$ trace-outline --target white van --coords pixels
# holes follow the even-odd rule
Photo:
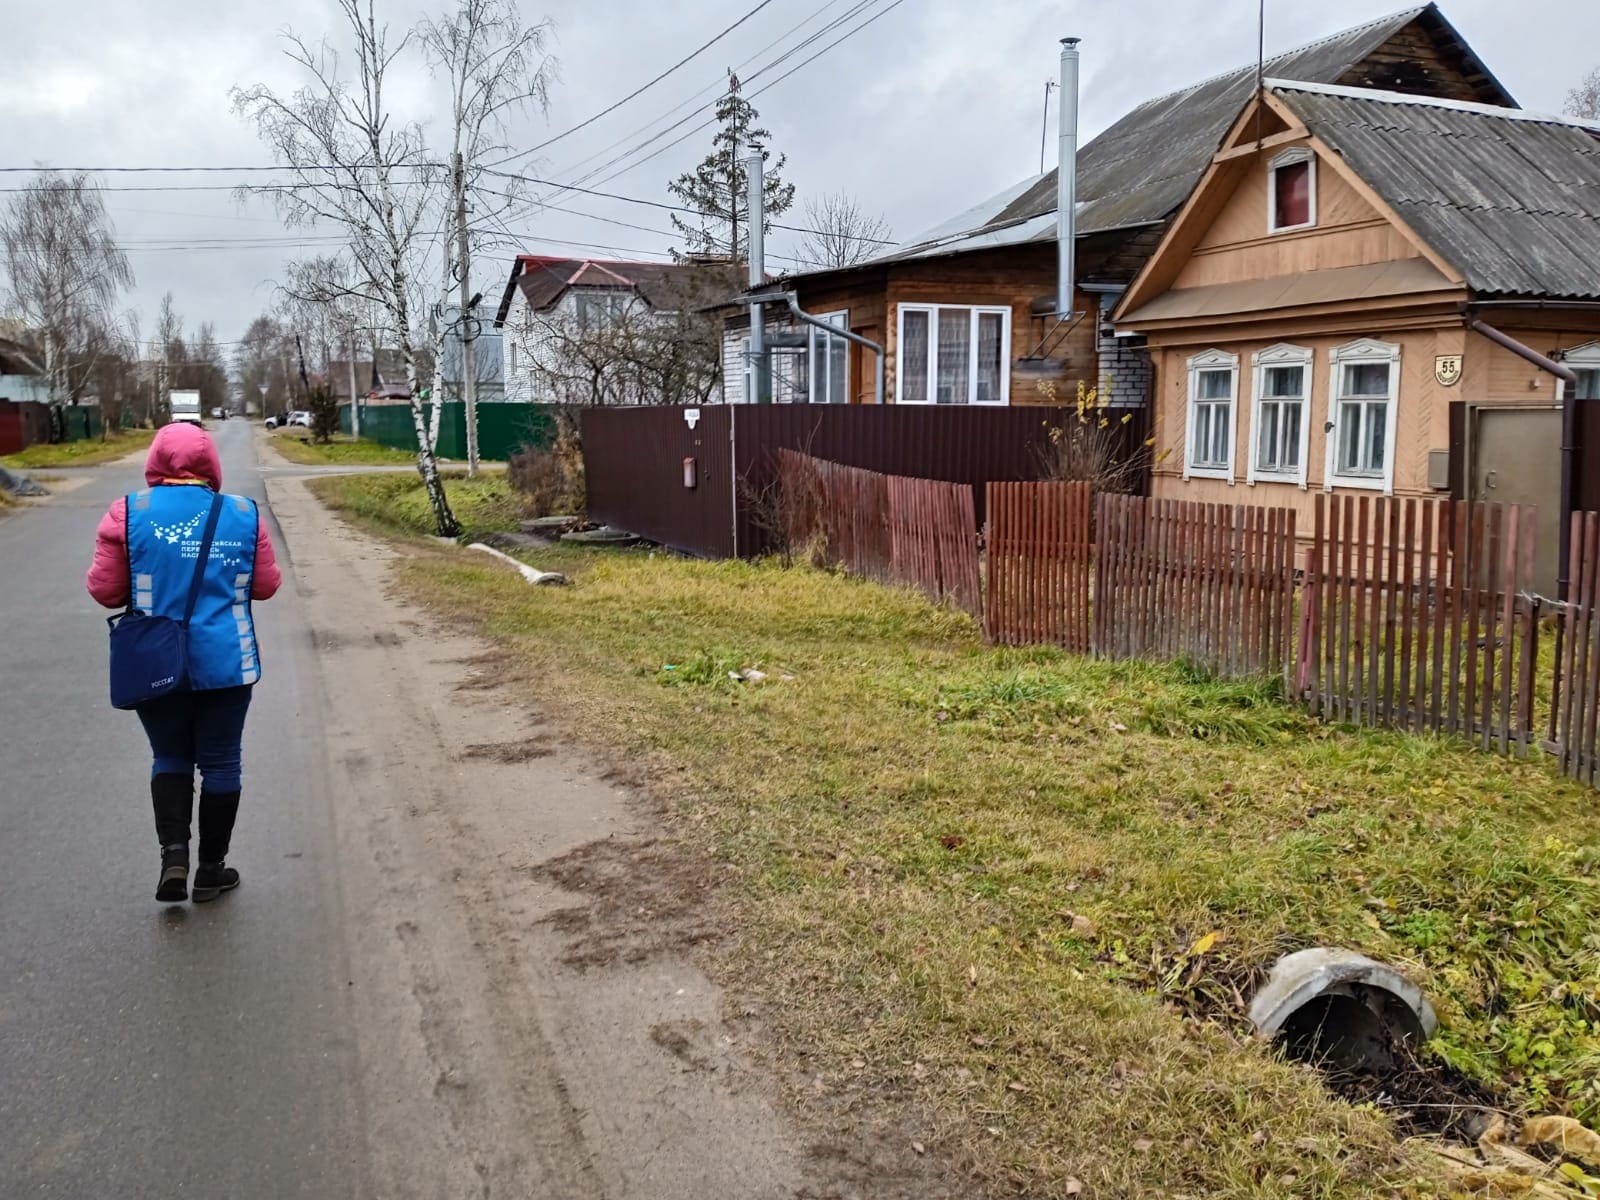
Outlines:
[[[200,392],[196,390],[173,390],[169,394],[170,419],[175,422],[182,421],[199,425],[203,425]]]

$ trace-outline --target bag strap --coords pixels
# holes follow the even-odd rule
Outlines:
[[[183,621],[183,625],[188,625],[192,617],[203,582],[204,574],[217,525],[219,521],[222,502],[222,495],[218,493],[213,496],[187,600]]]

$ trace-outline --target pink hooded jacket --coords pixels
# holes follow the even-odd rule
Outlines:
[[[203,482],[214,490],[221,490],[221,467],[215,445],[202,428],[186,423],[172,423],[159,430],[147,457],[145,476],[147,485],[184,484],[188,481]],[[131,597],[126,535],[126,497],[116,500],[99,523],[94,558],[86,579],[87,590],[98,603],[108,608],[124,607]],[[253,600],[266,600],[275,595],[282,581],[265,521],[259,521],[252,591]]]

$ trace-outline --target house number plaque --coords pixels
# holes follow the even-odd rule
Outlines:
[[[1446,388],[1456,385],[1460,381],[1462,370],[1462,355],[1454,355],[1437,355],[1435,361],[1435,376],[1438,383]]]

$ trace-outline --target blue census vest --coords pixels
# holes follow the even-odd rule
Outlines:
[[[259,518],[255,503],[247,497],[224,495],[203,583],[190,624],[188,646],[191,690],[201,691],[256,683],[260,675],[250,596],[254,572]],[[163,485],[127,496],[127,540],[134,607],[151,615],[182,621],[213,491],[201,485]]]

